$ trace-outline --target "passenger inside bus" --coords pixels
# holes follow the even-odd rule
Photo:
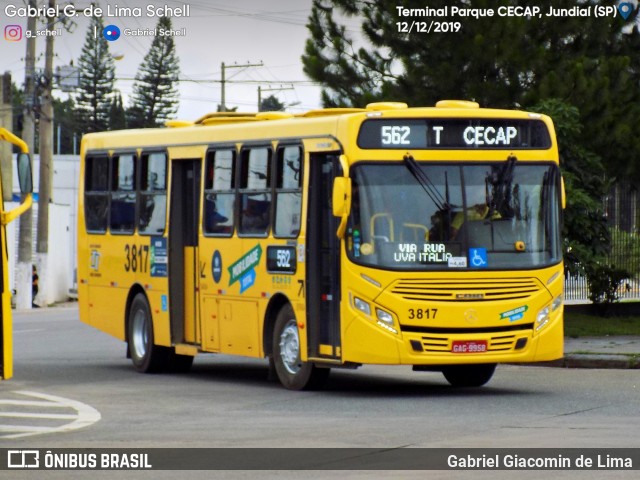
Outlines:
[[[231,226],[225,225],[229,219],[218,210],[215,194],[207,194],[205,198],[205,233],[230,233]]]
[[[473,205],[467,209],[466,218],[464,212],[462,211],[457,212],[453,217],[450,228],[450,238],[455,240],[458,233],[465,221],[475,221],[487,219],[488,215],[490,220],[495,220],[501,218],[500,214],[495,210],[490,214],[490,207],[485,203],[479,203]]]
[[[243,210],[241,214],[242,219],[241,222],[241,233],[248,234],[256,234],[261,235],[266,233],[269,225],[269,218],[270,200],[258,200],[249,198],[249,195],[243,195]]]

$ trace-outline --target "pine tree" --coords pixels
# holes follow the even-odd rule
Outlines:
[[[54,98],[53,100],[54,116],[56,127],[60,129],[60,137],[56,135],[56,146],[55,151],[59,151],[63,154],[70,154],[74,153],[74,147],[77,154],[78,152],[82,126],[78,124],[78,117],[73,113],[77,111],[76,104],[72,98],[68,98],[65,100]],[[58,137],[60,141],[60,145],[57,144]]]
[[[114,61],[109,52],[109,44],[102,34],[104,23],[101,17],[93,16],[91,21],[78,63],[80,78],[79,93],[77,99],[79,123],[82,127],[85,133],[106,130],[109,126],[109,114],[115,77],[115,68]],[[95,31],[99,32],[96,39],[94,34]]]
[[[124,107],[121,93],[117,90],[114,94],[110,107],[109,122],[110,130],[119,130],[127,128],[126,117],[126,112]]]
[[[179,76],[179,64],[172,36],[155,36],[148,52],[138,70],[133,88],[132,104],[127,113],[128,127],[133,128],[140,128],[160,126],[175,114],[178,106],[177,89],[177,83]],[[156,25],[158,30],[171,28],[171,20],[167,17],[161,17]]]

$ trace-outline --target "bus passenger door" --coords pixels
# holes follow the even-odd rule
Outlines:
[[[336,235],[338,221],[333,215],[331,203],[334,176],[341,174],[338,156],[334,154],[311,154],[309,165],[309,201],[306,238],[307,245],[306,260],[306,293],[308,336],[308,351],[310,357],[332,359],[341,359],[340,323],[339,316],[340,294],[340,242]]]
[[[198,317],[198,239],[201,163],[201,159],[189,159],[187,160],[173,160],[171,172],[171,197],[168,239],[169,247],[169,304],[172,344],[201,344]]]

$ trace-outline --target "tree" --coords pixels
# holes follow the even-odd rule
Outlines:
[[[104,28],[102,17],[93,16],[89,27],[78,63],[80,78],[79,93],[77,99],[79,122],[83,127],[84,133],[107,130],[109,126],[109,114],[115,75],[114,58],[110,55],[108,42],[101,34]],[[95,31],[100,33],[96,39],[94,35]]]
[[[474,100],[485,106],[504,108],[525,108],[550,98],[559,98],[578,109],[580,123],[584,126],[578,138],[580,143],[603,159],[608,175],[640,178],[640,161],[628,153],[640,150],[640,136],[633,134],[633,128],[640,123],[640,61],[637,53],[640,48],[640,34],[634,21],[637,11],[626,21],[620,17],[551,17],[535,18],[519,17],[441,18],[448,21],[460,21],[460,31],[454,33],[399,33],[398,22],[428,22],[435,17],[399,17],[393,0],[366,1],[356,0],[314,0],[308,26],[310,35],[302,58],[305,74],[323,84],[322,100],[325,106],[362,106],[372,101],[389,100],[405,101],[411,105],[432,105],[440,99],[459,98]],[[497,10],[500,5],[528,7],[528,2],[519,0],[474,0],[473,8]],[[360,20],[362,37],[357,40],[336,20],[340,17]],[[537,3],[545,14],[549,7],[566,8],[577,7],[574,0],[549,0]],[[407,9],[425,9],[423,0],[407,0],[401,5]],[[452,2],[437,0],[427,2],[430,9],[451,8]],[[608,4],[612,2],[593,1],[581,5]],[[456,2],[464,7],[469,2]]]
[[[11,89],[11,98],[13,117],[13,121],[12,132],[21,132],[23,127],[23,108],[25,100],[24,95],[24,90],[12,82]]]
[[[261,100],[260,109],[261,112],[276,111],[284,111],[286,105],[279,101],[278,98],[273,95],[271,95]]]
[[[65,101],[54,97],[53,101],[54,115],[56,127],[60,129],[60,145],[56,145],[56,153],[58,150],[63,154],[70,154],[74,153],[74,141],[75,143],[75,152],[79,153],[79,145],[82,128],[78,123],[78,119],[74,112],[76,112],[77,108],[73,98],[69,97]],[[56,133],[56,139],[58,138]]]
[[[156,36],[136,75],[135,83],[133,87],[132,104],[128,111],[128,126],[132,128],[140,128],[161,126],[176,113],[178,105],[177,90],[177,83],[179,75],[179,64],[173,37],[169,36]],[[156,29],[171,30],[171,21],[169,17],[160,17]]]
[[[579,140],[583,127],[580,122],[578,109],[557,99],[550,99],[532,107],[533,111],[543,112],[551,116],[554,120],[559,148],[560,160],[566,191],[567,207],[564,213],[563,237],[566,266],[571,273],[585,273],[585,268],[590,265],[603,262],[609,252],[610,238],[602,200],[608,190],[609,184],[605,179],[604,168],[601,158],[581,145]]]
[[[127,128],[126,116],[126,112],[123,104],[122,95],[119,91],[115,92],[110,106],[109,121],[110,130],[119,130]]]

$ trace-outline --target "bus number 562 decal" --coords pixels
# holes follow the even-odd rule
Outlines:
[[[125,247],[125,262],[124,267],[126,272],[137,272],[146,273],[148,270],[149,245],[139,245],[141,246],[127,244]]]

